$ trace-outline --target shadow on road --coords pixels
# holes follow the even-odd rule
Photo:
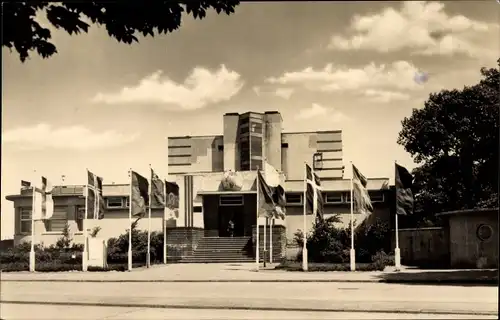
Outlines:
[[[390,283],[413,284],[453,285],[460,286],[498,286],[498,270],[451,270],[449,271],[430,271],[410,272],[400,271],[402,272],[385,273],[378,276],[378,278],[384,282]]]

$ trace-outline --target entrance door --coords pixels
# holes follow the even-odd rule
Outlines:
[[[234,226],[233,232],[233,236],[243,236],[244,232],[245,212],[243,204],[243,195],[221,195],[219,199],[220,200],[219,205],[218,214],[219,212],[219,237],[226,237],[230,236],[229,227],[229,222],[232,221]]]
[[[234,226],[233,233],[233,237],[239,237],[244,236],[244,212],[242,206],[226,206],[219,208],[219,237],[230,237],[229,226],[229,222],[232,221]]]

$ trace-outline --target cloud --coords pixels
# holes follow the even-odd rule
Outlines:
[[[143,103],[166,104],[176,105],[181,108],[189,110],[199,109],[211,104],[217,103],[230,100],[234,96],[241,90],[244,84],[240,75],[236,72],[228,69],[222,64],[216,72],[200,67],[194,68],[190,75],[185,79],[183,83],[177,83],[166,76],[163,76],[163,71],[157,71],[139,81],[137,85],[133,87],[125,87],[117,93],[98,93],[93,99],[94,102],[100,102],[108,104]]]
[[[131,142],[137,139],[140,134],[125,135],[112,130],[96,133],[91,131],[85,127],[81,126],[74,126],[55,128],[48,124],[42,123],[31,127],[22,127],[9,130],[2,134],[2,141],[5,143],[12,143],[24,149],[41,149],[45,148],[64,149],[82,150],[99,149],[123,145]]]
[[[264,88],[260,86],[256,86],[252,87],[252,89],[257,96],[270,95],[272,95],[288,100],[291,96],[295,90],[292,88],[278,88],[274,89],[269,87],[264,86]]]
[[[351,35],[346,37],[338,34],[333,36],[329,44],[329,49],[348,50],[371,50],[383,53],[398,51],[404,49],[410,49],[413,53],[425,55],[452,55],[458,53],[474,56],[480,56],[485,54],[484,44],[491,42],[487,32],[496,29],[493,25],[470,19],[462,15],[451,16],[444,12],[444,4],[437,2],[409,1],[403,3],[400,9],[387,8],[377,13],[363,16],[357,15],[353,18],[349,29]],[[485,36],[483,45],[478,44],[481,35]]]
[[[326,118],[332,122],[339,122],[343,121],[348,120],[348,117],[342,113],[331,108],[328,108],[314,102],[309,108],[305,108],[299,111],[300,112],[296,115],[296,119],[302,119],[302,120],[315,118],[318,117]]]
[[[275,91],[275,95],[277,96],[288,100],[290,98],[294,91],[294,89],[290,88],[277,88]]]
[[[409,94],[399,92],[383,90],[371,89],[367,89],[364,93],[364,95],[370,99],[371,101],[379,103],[387,103],[393,101],[403,101],[408,100],[411,98]]]
[[[266,82],[273,84],[288,85],[300,85],[312,91],[321,91],[326,92],[344,90],[356,90],[370,88],[377,88],[388,87],[392,88],[416,90],[422,88],[414,82],[414,76],[418,69],[410,63],[405,61],[397,61],[388,65],[384,64],[378,65],[372,63],[360,68],[350,68],[343,66],[335,66],[332,64],[327,64],[323,69],[315,70],[311,67],[306,68],[300,71],[286,72],[279,77],[273,77],[266,79]]]

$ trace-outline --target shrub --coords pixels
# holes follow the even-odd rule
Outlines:
[[[81,271],[81,264],[70,264],[64,263],[60,261],[52,261],[48,262],[37,262],[35,267],[36,271],[43,272],[54,272],[75,271]],[[13,262],[15,263],[0,264],[0,270],[3,272],[10,272],[29,271],[29,263],[23,262]]]
[[[338,215],[336,215],[327,219],[315,221],[316,222],[312,231],[308,236],[307,240],[308,258],[310,261],[319,262],[341,263],[346,261],[349,257],[348,239],[349,239],[345,229],[339,228],[334,225],[340,221]],[[295,241],[301,248],[303,245],[303,236],[301,231],[297,231],[295,234]],[[298,259],[302,259],[302,253],[299,252]]]
[[[344,263],[349,261],[349,252],[351,248],[351,231],[350,226],[346,228],[339,228],[334,225],[341,221],[337,215],[321,221],[316,221],[312,231],[308,236],[307,243],[309,261],[314,262]],[[387,250],[390,246],[390,230],[388,224],[377,218],[374,222],[370,224],[362,223],[356,230],[355,238],[356,262],[365,263],[371,263],[373,255],[380,251]],[[294,242],[301,248],[303,244],[303,236],[302,231],[298,230],[294,235]],[[302,253],[299,253],[297,259],[302,260]]]
[[[350,271],[350,264],[346,263],[308,263],[308,271],[313,272],[329,272],[333,271],[342,272]],[[385,267],[384,265],[383,268],[380,264],[374,263],[356,263],[356,271],[366,272],[373,271],[383,271]],[[294,272],[302,271],[302,267],[300,263],[294,262],[284,262],[275,268],[288,271],[296,271]]]
[[[108,263],[126,263],[128,259],[129,236],[128,231],[116,238],[108,238]],[[132,245],[133,261],[146,261],[147,249],[147,231],[141,231],[136,229],[136,223],[132,227]],[[163,232],[151,232],[151,263],[156,262],[163,261]]]
[[[382,270],[387,266],[394,266],[395,262],[395,259],[393,255],[389,255],[384,252],[385,251],[380,251],[371,257],[372,263],[376,265]]]

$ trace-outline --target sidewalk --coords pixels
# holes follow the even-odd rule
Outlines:
[[[430,270],[404,269],[396,273],[393,268],[389,268],[382,272],[378,271],[374,272],[292,272],[280,270],[273,270],[272,266],[256,271],[255,264],[172,264],[170,265],[156,265],[149,268],[139,268],[129,272],[68,272],[46,273],[31,273],[27,272],[5,273],[0,274],[1,281],[44,281],[67,282],[360,282],[367,282],[440,284],[498,285],[498,270]]]

